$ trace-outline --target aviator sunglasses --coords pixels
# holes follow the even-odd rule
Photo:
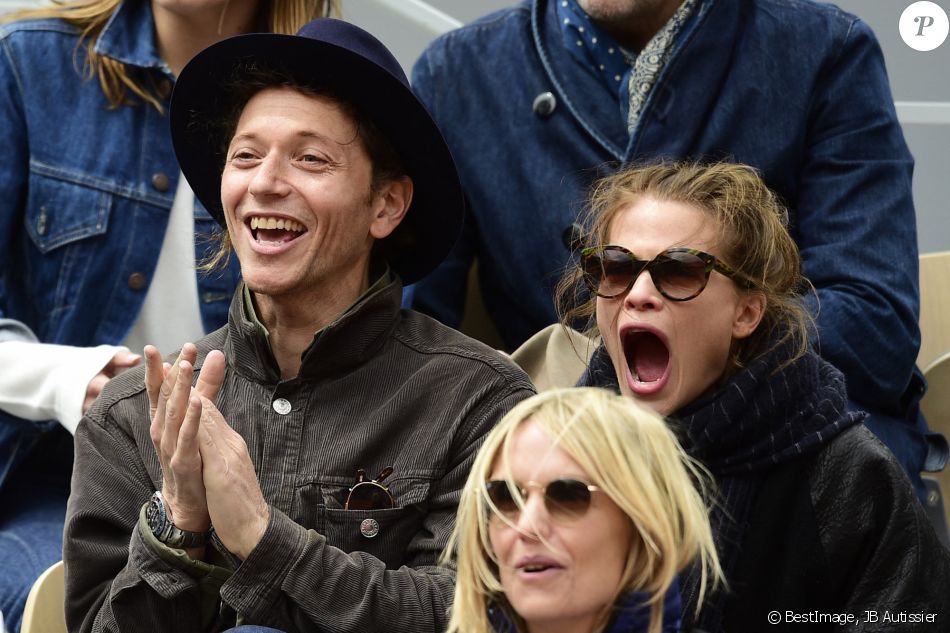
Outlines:
[[[382,483],[393,471],[393,467],[385,467],[374,480],[368,480],[364,469],[357,469],[356,483],[349,489],[347,498],[344,505],[344,510],[368,510],[391,509],[395,507],[395,501],[388,488]]]
[[[523,484],[515,484],[519,492],[522,502],[528,498],[528,488],[538,488],[542,490],[545,507],[552,519],[565,519],[576,518],[582,515],[589,509],[591,502],[591,494],[600,488],[572,478],[554,479],[545,485],[534,482]],[[489,480],[485,485],[488,498],[500,513],[510,518],[517,516],[522,508],[512,491],[507,480]]]
[[[691,248],[671,248],[660,253],[651,260],[642,260],[622,246],[607,245],[586,248],[581,251],[581,265],[585,282],[592,292],[601,298],[612,299],[627,293],[644,270],[648,271],[655,287],[665,297],[673,301],[687,301],[698,296],[706,287],[710,274],[714,270],[746,287],[751,287],[750,283],[737,272],[710,254]]]

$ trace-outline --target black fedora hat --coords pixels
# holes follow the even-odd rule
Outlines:
[[[296,35],[257,33],[231,37],[202,50],[185,66],[177,80],[171,102],[170,113],[173,145],[182,170],[200,202],[221,225],[225,223],[220,198],[221,181],[227,140],[210,135],[208,126],[195,123],[225,119],[235,108],[234,97],[221,87],[243,65],[254,62],[286,71],[315,85],[333,90],[356,106],[378,129],[395,150],[414,183],[413,199],[407,214],[396,230],[379,244],[391,267],[408,284],[428,274],[444,259],[460,233],[464,212],[464,201],[455,164],[442,135],[424,105],[416,98],[400,65],[385,46],[365,30],[339,19],[319,18],[304,25]]]

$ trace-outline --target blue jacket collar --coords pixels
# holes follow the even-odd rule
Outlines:
[[[170,70],[158,54],[155,38],[154,22],[150,3],[146,0],[126,0],[118,8],[104,27],[95,45],[95,50],[99,54],[129,65],[144,68],[156,68],[169,75]]]
[[[566,107],[580,126],[608,152],[621,161],[634,160],[640,151],[648,153],[655,147],[663,148],[663,154],[675,155],[681,148],[667,147],[672,140],[678,146],[689,147],[705,117],[696,115],[714,106],[719,93],[708,89],[708,85],[721,85],[732,62],[736,25],[740,18],[740,2],[720,2],[704,0],[698,5],[678,36],[667,62],[641,111],[640,123],[632,136],[628,135],[624,121],[619,117],[605,117],[601,115],[605,90],[599,77],[586,65],[581,63],[565,48],[556,9],[549,0],[529,0],[531,4],[531,26],[535,47],[542,65],[560,104]],[[674,94],[668,77],[675,73],[679,76],[702,77],[702,81],[676,81],[678,85],[693,86],[686,89],[687,95]],[[681,99],[691,106],[680,108],[680,118],[674,121],[673,99]],[[618,144],[615,140],[630,138],[627,147]],[[664,125],[645,125],[646,118]],[[701,28],[705,34],[703,38],[694,37]],[[644,129],[650,132],[647,140],[640,131]]]

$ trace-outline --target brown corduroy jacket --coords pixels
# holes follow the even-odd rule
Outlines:
[[[145,526],[143,507],[161,483],[161,469],[149,436],[149,411],[141,368],[113,379],[77,429],[75,463],[64,538],[67,620],[70,631],[177,632],[217,631],[237,623],[261,624],[289,631],[443,631],[455,581],[452,571],[435,566],[454,523],[459,494],[483,436],[514,405],[534,392],[528,377],[502,355],[416,312],[400,310],[401,286],[395,280],[363,298],[335,322],[316,335],[296,378],[282,382],[263,333],[245,311],[242,290],[234,295],[228,325],[199,341],[196,377],[209,350],[222,349],[228,361],[225,380],[216,404],[230,425],[245,438],[263,493],[271,507],[271,518],[263,539],[243,563],[209,546],[208,562],[194,560],[157,542]],[[345,511],[342,502],[360,467],[371,477],[390,465],[394,471],[386,481],[398,507],[389,510]],[[367,519],[375,520],[379,531],[374,536],[360,525]]]

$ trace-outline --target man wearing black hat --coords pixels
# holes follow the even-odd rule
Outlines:
[[[227,326],[181,351],[174,365],[163,367],[157,349],[146,348],[147,367],[115,378],[80,424],[64,542],[67,622],[71,631],[210,631],[248,622],[287,630],[444,631],[454,581],[451,571],[435,566],[452,528],[460,490],[482,437],[507,410],[534,391],[525,375],[497,353],[417,313],[400,310],[401,287],[431,271],[451,248],[462,222],[462,198],[454,165],[442,137],[390,53],[371,35],[338,20],[317,20],[293,36],[258,34],[228,39],[198,54],[180,74],[170,108],[174,143],[184,173],[201,202],[225,229],[220,254],[236,253],[245,283],[234,296]]]

